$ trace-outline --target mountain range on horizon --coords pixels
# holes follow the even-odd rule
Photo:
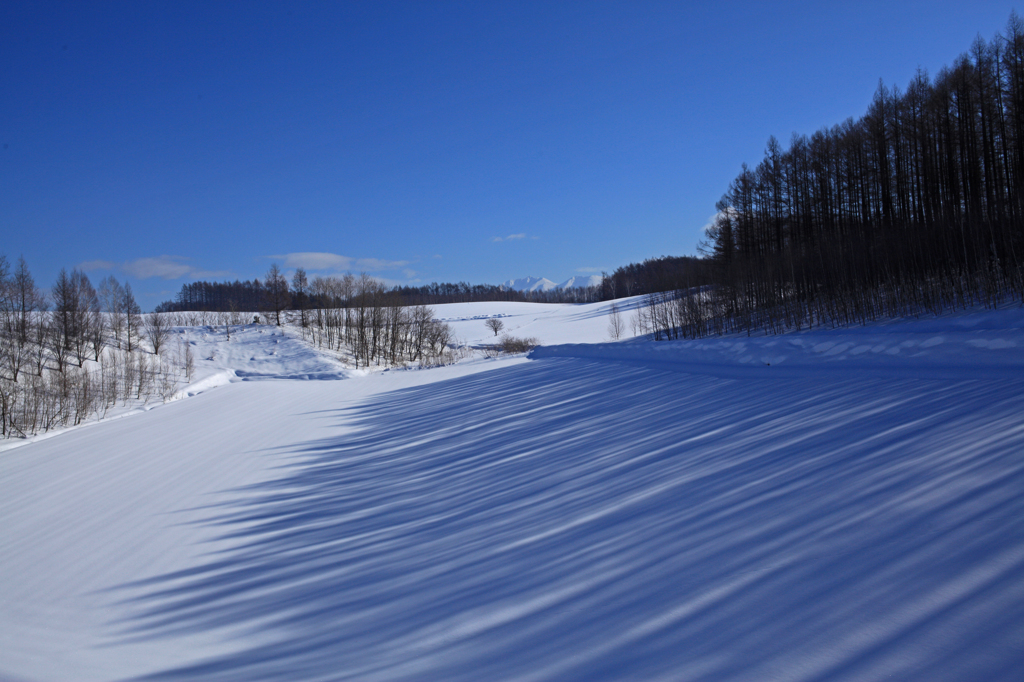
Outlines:
[[[588,275],[586,276],[574,276],[563,282],[557,283],[546,278],[529,276],[524,278],[511,279],[501,283],[502,287],[517,291],[547,291],[574,288],[583,288],[600,285],[602,281],[602,275]]]

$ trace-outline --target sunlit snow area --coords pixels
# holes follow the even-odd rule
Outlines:
[[[628,319],[639,300],[617,301],[628,331],[620,342],[609,340],[610,302],[580,305],[497,302],[432,306],[470,351],[452,366],[360,370],[304,341],[297,328],[250,324],[226,334],[219,326],[173,330],[195,349],[195,374],[163,399],[112,411],[104,420],[23,440],[0,441],[0,680],[151,680],[1019,680],[1024,666],[1024,309],[1016,307],[771,336],[656,342],[631,336]],[[541,345],[529,354],[489,357],[480,349],[496,339],[484,321],[497,316],[511,335],[536,338]]]

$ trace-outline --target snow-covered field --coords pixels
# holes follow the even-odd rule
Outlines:
[[[545,343],[528,357],[468,360],[437,369],[355,372],[273,327],[249,327],[231,336],[194,330],[197,376],[177,400],[0,451],[0,680],[486,680],[1019,680],[1024,666],[1024,312],[1019,308],[771,337],[608,343],[608,306],[483,303],[434,307],[470,345],[493,341],[482,320],[500,314],[508,332]]]

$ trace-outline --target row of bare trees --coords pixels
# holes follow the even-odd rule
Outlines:
[[[365,274],[358,277],[348,274],[342,277],[315,277],[308,285],[308,294],[312,307],[299,310],[301,326],[317,347],[350,353],[356,366],[393,365],[409,362],[431,365],[450,361],[455,341],[450,325],[434,319],[433,311],[425,306],[404,306],[400,297],[381,283]]]
[[[172,333],[166,317],[156,314],[142,315],[129,284],[122,285],[111,275],[94,288],[85,272],[61,270],[47,297],[37,286],[23,257],[13,266],[0,254],[0,437],[22,437],[60,426],[74,425],[91,415],[100,416],[118,401],[145,400],[155,394],[170,391],[177,381],[171,368],[181,364],[159,357]],[[142,340],[147,340],[153,355],[143,350]]]
[[[676,288],[700,293],[673,304],[681,310],[670,335],[698,336],[721,331],[774,331],[807,325],[865,322],[881,315],[906,315],[1024,297],[1024,22],[1013,13],[1004,33],[987,42],[979,38],[969,51],[932,79],[920,71],[905,90],[880,85],[865,116],[806,136],[795,134],[787,150],[771,137],[763,160],[753,169],[745,166],[718,205],[718,214],[703,246],[712,263],[711,289],[697,288],[706,283],[695,278]]]
[[[222,283],[199,281],[184,284],[173,301],[162,302],[155,309],[160,312],[202,311],[219,312],[236,312],[242,310],[268,313],[277,323],[283,310],[306,311],[329,303],[318,298],[320,294],[313,290],[307,274],[301,267],[296,270],[290,283],[276,264],[272,264],[262,281],[258,279]],[[594,286],[532,292],[511,290],[499,285],[472,285],[465,282],[453,283],[435,283],[419,286],[394,286],[385,291],[402,306],[433,305],[447,303],[477,301],[513,301],[559,303],[586,303],[614,297],[615,287]],[[620,291],[627,292],[627,287],[619,286]]]
[[[290,308],[306,308],[308,303],[308,284],[304,270],[300,268],[296,271],[291,287],[277,264],[272,263],[262,282],[258,279],[242,282],[238,281],[218,283],[199,281],[184,284],[173,301],[162,302],[156,307],[155,312],[216,312],[237,315],[242,311],[264,312],[273,316],[275,324],[280,325],[282,313]]]
[[[49,371],[25,376],[17,383],[0,379],[0,430],[5,438],[29,436],[56,428],[77,425],[90,418],[102,418],[110,408],[139,401],[147,401],[155,396],[168,400],[177,388],[183,364],[162,356],[108,347],[101,352],[98,360],[83,367],[70,366],[63,372]]]
[[[164,301],[156,307],[156,311],[161,312],[201,311],[218,312],[261,311],[265,308],[266,292],[262,283],[258,278],[250,281],[239,281],[218,283],[203,281],[185,283],[172,301]]]
[[[70,362],[80,367],[87,358],[97,359],[109,335],[118,348],[134,349],[145,332],[143,317],[129,284],[121,286],[113,276],[102,281],[98,292],[83,271],[62,269],[50,290],[49,298],[37,287],[24,259],[20,258],[12,273],[5,256],[0,256],[0,342],[2,349],[0,371],[16,382],[23,367],[31,362],[38,374],[48,354],[59,372]]]

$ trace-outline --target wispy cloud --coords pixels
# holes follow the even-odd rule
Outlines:
[[[409,264],[409,261],[401,260],[392,261],[373,258],[362,258],[354,260],[355,269],[369,271],[395,270],[404,267]]]
[[[314,271],[384,271],[401,269],[408,265],[410,261],[388,260],[373,258],[355,258],[327,252],[298,252],[269,256],[268,258],[282,261],[284,268],[301,268]]]
[[[168,255],[163,255],[155,257],[146,257],[120,263],[102,260],[93,260],[80,263],[77,267],[84,271],[110,270],[120,272],[125,275],[141,280],[156,278],[167,280],[183,279],[205,279],[225,277],[230,275],[229,271],[218,271],[201,269],[191,264],[184,257]]]
[[[351,268],[352,259],[347,257],[331,253],[321,252],[299,252],[272,256],[270,258],[281,260],[285,268],[302,268],[310,270],[343,270]]]
[[[141,258],[124,264],[121,268],[125,273],[139,279],[146,279],[152,277],[157,277],[163,279],[180,279],[188,276],[196,269],[181,259],[167,256],[161,256],[152,258]]]
[[[171,255],[163,255],[154,257],[145,257],[123,262],[96,259],[79,263],[77,268],[86,272],[105,271],[115,271],[134,279],[143,280],[155,278],[165,280],[190,279],[215,279],[233,276],[232,272],[224,270],[206,270],[193,265],[188,258]],[[363,272],[400,271],[408,278],[414,277],[417,273],[408,268],[409,261],[372,258],[356,258],[325,252],[297,252],[266,257],[280,262],[285,269],[302,268],[313,271],[342,272],[346,271]]]
[[[528,236],[524,233],[518,233],[514,234],[511,234],[504,237],[493,237],[491,241],[496,242],[511,241],[524,239]]]

